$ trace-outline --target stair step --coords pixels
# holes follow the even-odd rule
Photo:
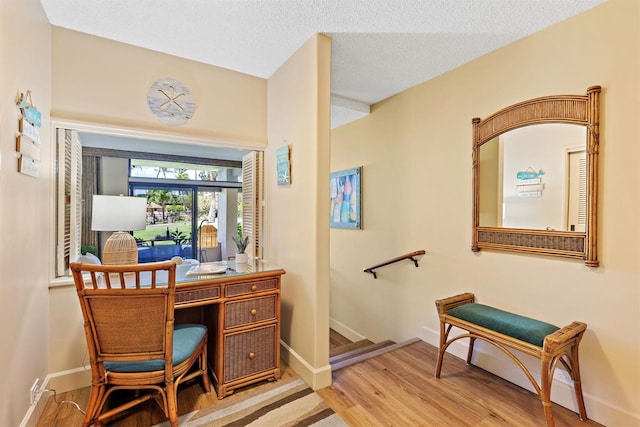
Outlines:
[[[342,352],[330,358],[329,362],[332,366],[335,363],[377,350],[391,345],[395,344],[393,341],[387,340],[376,343],[366,340],[362,340],[352,344],[356,344],[360,343],[360,345]],[[348,345],[343,347],[348,347],[352,345]]]
[[[372,341],[365,339],[354,342],[350,342],[330,349],[330,358],[349,352],[369,346],[374,344]]]
[[[330,362],[333,371],[361,362],[380,355],[414,343],[421,340],[418,338],[414,338],[397,344],[390,341],[385,341],[369,347],[365,347],[366,352],[357,354],[352,357],[346,359],[342,358],[334,363],[331,359]],[[382,343],[386,343],[386,345],[381,346]],[[370,347],[376,347],[371,350]]]

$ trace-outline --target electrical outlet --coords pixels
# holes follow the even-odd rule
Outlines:
[[[30,389],[30,405],[33,405],[36,401],[38,392],[39,380],[40,379],[36,378],[31,388]]]
[[[568,372],[562,369],[556,369],[554,373],[554,378],[568,385],[572,385],[573,384],[573,380]]]

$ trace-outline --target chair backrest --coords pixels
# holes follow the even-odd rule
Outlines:
[[[169,262],[128,265],[100,265],[71,263],[70,267],[72,272],[83,314],[85,331],[91,364],[101,366],[103,362],[120,362],[164,359],[167,367],[172,365],[175,288],[175,262]]]

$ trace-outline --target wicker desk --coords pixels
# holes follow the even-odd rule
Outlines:
[[[274,380],[280,378],[280,303],[281,275],[286,274],[283,269],[260,261],[250,262],[244,272],[229,270],[226,274],[192,277],[177,277],[176,294],[176,322],[196,322],[204,324],[209,328],[208,353],[209,367],[213,376],[218,398],[222,398],[232,393],[238,388],[264,380]],[[233,268],[234,264],[230,261],[229,266]]]

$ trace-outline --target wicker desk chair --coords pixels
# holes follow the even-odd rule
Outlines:
[[[210,392],[211,388],[207,372],[207,329],[204,325],[186,324],[174,325],[175,275],[175,263],[170,262],[129,265],[95,265],[72,263],[71,268],[84,318],[84,326],[90,360],[92,379],[91,392],[83,426],[100,425],[103,420],[154,397],[163,407],[172,427],[178,427],[177,410],[177,386],[184,381],[201,375],[205,391]],[[148,392],[134,394],[132,400],[102,412],[110,393],[120,389],[143,390]],[[168,275],[167,284],[157,284],[166,281],[157,276],[164,271]],[[197,369],[190,368],[199,360]]]

